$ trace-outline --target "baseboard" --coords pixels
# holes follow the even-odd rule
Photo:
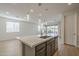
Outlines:
[[[69,45],[75,47],[77,46],[75,46],[70,44],[64,43],[65,45]]]

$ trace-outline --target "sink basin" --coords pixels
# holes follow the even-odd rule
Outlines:
[[[42,36],[39,38],[41,38],[45,39],[51,37],[49,36]]]

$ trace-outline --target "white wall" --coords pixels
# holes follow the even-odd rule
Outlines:
[[[2,18],[0,16],[0,40],[11,39],[15,38],[17,36],[23,36],[36,35],[38,34],[38,25],[34,23],[21,21],[14,20],[10,19]],[[16,33],[7,33],[6,30],[6,22],[8,21],[15,22],[19,22],[20,24],[20,32]]]
[[[60,16],[59,30],[59,40],[60,44],[64,44],[64,17],[62,13]]]
[[[60,51],[62,47],[63,49],[64,39],[64,18],[63,14],[61,14],[59,20],[60,18],[59,27],[59,32],[58,45]]]

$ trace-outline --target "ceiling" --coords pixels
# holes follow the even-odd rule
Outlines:
[[[26,17],[28,13],[30,16],[30,20],[32,21],[36,21],[37,23],[38,19],[41,19],[44,23],[45,18],[46,20],[51,22],[52,21],[59,21],[58,18],[60,13],[62,13],[66,11],[71,10],[78,8],[79,8],[79,4],[77,3],[72,3],[72,5],[68,5],[67,3],[42,3],[40,7],[38,4],[39,3],[0,3],[0,16],[8,16],[9,18],[13,18],[14,17],[21,20],[22,18],[22,20],[26,20]]]

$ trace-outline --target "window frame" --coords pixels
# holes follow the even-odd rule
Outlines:
[[[7,33],[20,32],[20,23],[18,22],[8,22],[10,21],[6,22],[6,31]],[[17,30],[17,28],[18,28],[18,29]]]

